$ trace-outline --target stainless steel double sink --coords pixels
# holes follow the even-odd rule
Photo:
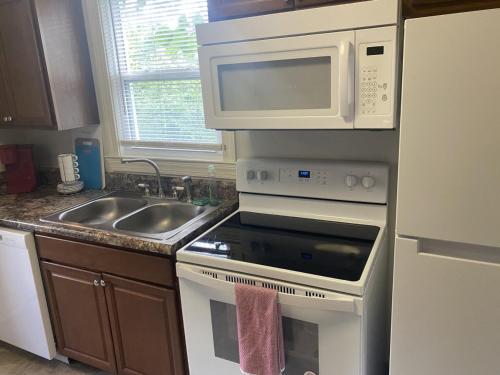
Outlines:
[[[102,197],[72,208],[51,215],[41,220],[48,222],[53,222],[93,228],[128,234],[141,237],[163,240],[169,238],[213,211],[214,207],[194,205],[172,199],[149,197],[143,197],[137,194],[124,192],[114,192]]]

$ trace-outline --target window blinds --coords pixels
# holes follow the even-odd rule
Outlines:
[[[170,144],[200,144],[205,148],[211,144],[220,146],[220,137],[217,131],[205,129],[198,62],[195,24],[208,22],[206,0],[109,0],[108,12],[111,42],[107,41],[108,54],[115,62],[121,112],[121,120],[118,126],[120,140],[127,143],[134,142],[164,142]]]

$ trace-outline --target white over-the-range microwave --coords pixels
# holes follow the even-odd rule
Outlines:
[[[355,3],[199,25],[197,29],[201,77],[206,127],[216,129],[389,129],[397,126],[397,107],[399,87],[399,35],[397,23],[399,11],[397,0],[369,0]]]

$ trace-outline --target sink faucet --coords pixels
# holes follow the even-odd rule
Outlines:
[[[165,198],[165,195],[162,188],[161,181],[160,173],[158,165],[153,161],[149,159],[120,159],[123,164],[129,163],[140,162],[146,163],[150,165],[154,168],[156,174],[158,186],[158,197],[161,198]]]
[[[186,192],[187,199],[187,203],[191,203],[190,204],[193,202],[192,197],[192,180],[190,176],[185,176],[181,178],[184,185],[184,188]]]

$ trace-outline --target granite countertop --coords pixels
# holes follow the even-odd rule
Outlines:
[[[231,200],[225,201],[212,212],[198,220],[190,226],[166,240],[154,240],[103,230],[75,226],[59,223],[42,222],[40,219],[62,210],[78,205],[107,194],[107,192],[99,190],[91,190],[71,195],[60,195],[54,188],[44,187],[32,193],[9,195],[0,195],[0,226],[30,231],[42,234],[51,234],[79,240],[144,252],[167,255],[171,255],[189,242],[235,210],[238,205],[237,200]]]

